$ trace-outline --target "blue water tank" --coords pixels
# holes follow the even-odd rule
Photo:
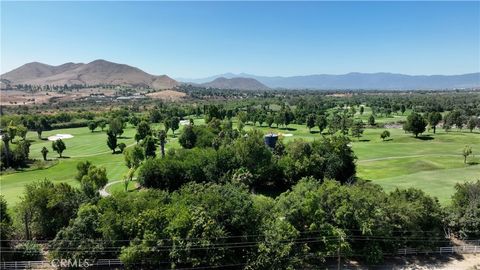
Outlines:
[[[273,149],[274,148],[275,148],[276,143],[278,139],[278,135],[276,134],[271,133],[264,136],[264,138],[265,144],[269,147]]]

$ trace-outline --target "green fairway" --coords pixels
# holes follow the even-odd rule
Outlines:
[[[86,128],[80,128],[62,129],[43,132],[42,136],[43,140],[38,139],[36,133],[30,131],[27,137],[32,143],[30,150],[30,158],[43,159],[40,151],[45,145],[49,150],[48,159],[58,159],[59,163],[49,168],[36,170],[12,173],[0,176],[0,192],[10,204],[14,204],[18,202],[26,184],[39,180],[48,179],[54,182],[65,182],[78,187],[78,183],[74,178],[76,174],[76,166],[78,162],[87,160],[97,166],[102,166],[106,168],[109,181],[121,180],[127,171],[123,154],[119,153],[113,154],[111,150],[107,147],[106,141],[107,137],[105,132],[100,131],[92,132]],[[58,158],[58,154],[52,150],[51,146],[52,142],[44,139],[54,134],[70,134],[75,137],[68,139],[64,139],[67,148],[63,153],[64,158]],[[132,127],[128,127],[118,140],[118,143],[124,142],[127,146],[131,146],[136,143],[133,138],[136,130]],[[173,138],[170,130],[168,140],[167,149],[170,147],[179,147],[178,141],[178,137]],[[153,127],[158,128],[158,125]]]
[[[362,178],[379,184],[387,190],[392,190],[397,187],[402,188],[415,187],[423,189],[427,193],[438,197],[443,203],[447,203],[454,190],[455,183],[480,179],[480,157],[469,157],[470,166],[463,163],[462,149],[467,144],[471,146],[475,155],[480,149],[480,134],[454,131],[447,133],[441,129],[437,129],[437,134],[425,133],[423,139],[415,138],[411,135],[398,128],[390,128],[391,138],[385,142],[380,139],[380,134],[385,128],[367,128],[360,140],[352,138],[352,146],[357,157],[357,175]],[[58,163],[48,168],[1,175],[0,185],[1,193],[11,205],[17,203],[25,185],[34,181],[46,178],[55,182],[66,182],[78,187],[74,178],[76,171],[76,163],[88,160],[97,166],[104,166],[107,170],[109,182],[122,180],[127,170],[123,155],[119,153],[113,154],[106,144],[106,133],[101,131],[91,132],[85,127],[47,131],[42,134],[43,139],[56,134],[70,134],[75,137],[63,140],[67,147]],[[297,139],[313,140],[322,138],[317,128],[312,129],[313,134],[303,125],[290,124],[287,128],[245,126],[245,130],[256,128],[262,130],[265,134],[271,132],[281,134],[285,143]],[[57,159],[58,155],[52,150],[50,141],[37,139],[36,133],[28,132],[28,139],[32,141],[30,153],[31,158],[42,159],[40,151],[44,145],[50,150],[48,159]],[[134,137],[135,131],[134,127],[128,127],[118,142],[124,142],[128,147],[135,144]],[[166,148],[180,148],[178,140],[170,131]],[[117,183],[108,187],[107,191],[123,191],[123,183]],[[400,115],[389,118],[380,118],[379,122],[393,123],[392,119],[405,119]],[[363,116],[356,116],[366,120],[370,111],[367,107]],[[195,119],[195,124],[204,124],[204,119]],[[157,130],[161,125],[157,124],[152,127]],[[182,127],[175,133],[180,135]],[[232,124],[237,127],[236,121]]]
[[[388,191],[394,190],[396,187],[401,188],[415,187],[423,190],[430,195],[438,197],[442,203],[447,203],[454,191],[455,183],[480,179],[480,158],[478,154],[480,150],[480,136],[478,132],[471,133],[467,131],[460,132],[456,130],[448,133],[441,129],[437,128],[437,133],[425,132],[421,138],[416,138],[410,134],[405,133],[401,128],[390,128],[391,137],[383,142],[379,134],[386,129],[380,128],[367,128],[360,140],[352,138],[352,146],[357,157],[357,175],[361,178],[372,181],[382,186]],[[310,140],[322,138],[318,133],[313,134],[303,125],[290,124],[288,129],[281,129],[261,127],[264,132],[271,132],[283,134],[291,134],[294,136],[284,137],[285,142],[300,138]],[[463,160],[462,151],[465,145],[471,145],[476,156],[470,156],[468,160],[470,164],[464,164]],[[247,125],[247,129],[254,128]],[[381,122],[387,122],[385,118]],[[318,130],[314,127],[313,131]]]

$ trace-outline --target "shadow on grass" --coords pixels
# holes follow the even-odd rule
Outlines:
[[[471,161],[466,163],[469,165],[476,165],[480,164],[480,162],[476,161]]]
[[[321,132],[319,131],[310,131],[310,134],[318,134]]]
[[[360,139],[357,141],[362,142],[369,142],[372,140],[368,139]]]
[[[386,142],[391,141],[394,139],[390,138],[389,139],[385,139],[382,141]]]
[[[415,139],[427,141],[429,140],[433,140],[435,138],[430,135],[423,135],[421,136],[415,137]]]
[[[285,127],[281,128],[279,129],[281,130],[295,131],[298,129],[294,128]]]

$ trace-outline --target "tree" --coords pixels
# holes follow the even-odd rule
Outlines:
[[[464,123],[465,125],[466,120],[465,116],[460,112],[458,111],[453,111],[452,114],[452,121],[458,129],[462,130]]]
[[[360,121],[355,121],[353,125],[352,126],[351,130],[352,136],[357,137],[358,140],[364,132],[364,124],[362,120],[358,120]]]
[[[406,108],[404,104],[403,103],[400,108],[400,110],[403,116],[404,112],[405,114]]]
[[[133,179],[136,169],[134,168],[130,168],[126,173],[123,180],[124,180],[124,191],[127,192],[128,190],[128,186],[129,184]]]
[[[237,139],[233,145],[233,149],[235,149],[235,159],[238,163],[238,165],[247,169],[252,173],[257,181],[265,180],[273,176],[269,173],[268,169],[271,165],[272,159],[272,154],[268,147],[264,144],[263,133],[255,129],[248,132],[247,136],[241,137]],[[257,186],[253,183],[253,187]]]
[[[160,130],[158,133],[158,137],[161,150],[162,157],[165,157],[165,145],[167,141],[167,132],[164,130]]]
[[[35,130],[37,133],[38,139],[42,139],[42,137],[41,136],[44,129],[44,128],[41,122],[39,121],[38,120],[35,124]]]
[[[33,237],[43,239],[53,238],[60,229],[68,225],[70,219],[74,217],[78,208],[82,202],[82,197],[80,193],[69,185],[65,183],[53,184],[51,181],[43,180],[26,185],[24,194],[18,206],[16,213],[18,218],[23,224],[25,236],[28,240]]]
[[[263,124],[264,122],[265,124],[266,120],[267,117],[265,113],[259,113],[257,119],[258,123],[259,121],[259,126],[262,126]]]
[[[472,148],[468,145],[466,145],[463,150],[462,153],[462,154],[464,157],[464,164],[466,164],[467,158],[469,156],[472,154]]]
[[[60,139],[58,139],[52,142],[52,149],[58,153],[60,158],[62,158],[62,154],[66,147],[65,143]]]
[[[417,138],[419,134],[423,133],[426,129],[427,123],[423,116],[417,113],[413,112],[407,117],[407,122],[405,123],[403,128],[405,131],[413,133]]]
[[[45,146],[41,149],[41,153],[43,157],[44,161],[48,160],[47,159],[47,155],[49,151]]]
[[[102,234],[100,231],[100,219],[99,206],[88,203],[82,205],[78,210],[76,217],[72,218],[70,224],[60,230],[52,241],[49,241],[49,253],[54,258],[60,258],[72,261],[85,259],[94,260],[101,258],[108,245],[107,241],[98,241],[98,239],[102,239]]]
[[[124,133],[123,132],[124,124],[120,116],[115,118],[112,118],[109,123],[109,131],[112,135],[116,137],[117,137]]]
[[[136,127],[140,122],[140,120],[136,115],[132,115],[129,120],[129,123]]]
[[[103,131],[107,124],[105,120],[100,120],[99,122],[99,126],[101,129]]]
[[[364,106],[360,106],[360,115],[363,115],[364,111]]]
[[[473,131],[478,124],[478,122],[480,122],[480,120],[478,120],[475,116],[471,116],[473,117],[470,117],[467,123],[467,128],[471,131],[469,132],[473,132]]]
[[[384,130],[381,134],[380,136],[383,141],[387,138],[390,137],[390,132],[388,130]]]
[[[171,119],[168,118],[164,120],[165,133],[166,132],[167,134],[171,126]]]
[[[11,143],[17,134],[17,126],[14,125],[12,120],[9,125],[7,127],[7,134],[9,135],[10,141]]]
[[[318,115],[316,118],[316,124],[318,127],[321,134],[325,128],[326,128],[328,123],[327,122],[327,117],[326,119],[325,115]]]
[[[477,239],[480,235],[479,225],[480,223],[480,179],[475,182],[456,183],[455,188],[456,191],[451,199],[451,204],[447,209],[448,216],[447,217],[449,227],[454,233],[458,237],[462,239]]]
[[[98,127],[98,123],[95,121],[90,121],[89,120],[88,125],[89,130],[91,130],[92,134],[97,127]]]
[[[315,126],[315,122],[316,118],[314,114],[309,114],[307,117],[306,123],[307,127],[311,133],[311,129]]]
[[[240,121],[244,123],[246,123],[248,120],[248,116],[246,112],[242,111],[241,111],[237,114],[237,118],[239,122]]]
[[[117,147],[117,138],[115,134],[109,130],[108,132],[107,130],[107,146],[112,150],[113,154],[115,154],[115,150]]]
[[[239,120],[237,123],[237,128],[240,132],[241,131],[244,129],[245,125],[245,124],[244,122]]]
[[[13,231],[12,224],[12,219],[7,208],[7,203],[3,195],[0,195],[0,239],[4,240],[0,242],[0,250],[2,254],[0,254],[0,260],[2,261],[6,261],[5,257],[6,257],[4,250],[8,249],[10,245],[7,239],[11,239],[11,235]]]
[[[142,143],[142,144],[144,148],[145,156],[146,158],[150,157],[154,158],[156,155],[155,150],[156,152],[156,147],[154,138],[151,136],[147,136]]]
[[[271,127],[274,122],[274,117],[271,113],[267,115],[266,118],[266,122],[269,128],[271,128]]]
[[[124,151],[124,156],[126,164],[129,169],[134,168],[138,168],[143,160],[145,159],[144,150],[141,146],[136,145]]]
[[[371,114],[368,119],[368,124],[371,126],[375,126],[375,116],[374,118],[373,114]]]
[[[354,106],[352,106],[354,105],[350,106],[350,112],[352,115],[352,116],[356,114],[356,110]]]
[[[141,121],[138,125],[137,128],[137,132],[135,136],[135,139],[137,142],[144,139],[146,137],[150,135],[151,135],[151,129],[149,124],[145,121]]]
[[[87,174],[82,177],[80,181],[81,183],[81,188],[84,193],[87,197],[92,198],[98,195],[98,190],[102,189],[108,182],[106,171],[105,167],[98,167],[91,165],[88,169]]]
[[[427,115],[427,116],[429,124],[433,129],[435,135],[436,131],[436,127],[440,122],[442,119],[442,115],[438,112],[432,112]]]
[[[10,138],[8,134],[9,133],[6,133],[2,135],[1,139],[3,143],[2,146],[2,155],[0,155],[0,158],[2,158],[2,167],[3,167],[7,168],[11,166],[11,157],[10,142]]]
[[[118,144],[118,147],[121,153],[123,153],[126,147],[127,147],[125,143],[122,142]]]
[[[274,123],[275,123],[277,128],[280,126],[278,125],[283,125],[284,121],[284,120],[281,113],[276,113],[274,117]]]
[[[195,132],[194,131],[193,126],[188,125],[187,127],[186,125],[180,137],[179,138],[179,142],[182,147],[188,149],[195,147],[197,136]]]
[[[279,113],[282,119],[282,121],[286,128],[294,119],[294,115],[292,111],[291,111],[289,107],[288,107]]]
[[[88,173],[89,168],[92,166],[91,162],[87,160],[87,161],[82,162],[78,162],[76,166],[77,171],[77,175],[75,177],[76,180],[80,182],[82,180],[83,176],[87,175]]]
[[[172,130],[173,135],[175,136],[175,129],[176,131],[179,127],[179,125],[180,119],[177,117],[172,117],[170,120],[170,127]]]
[[[29,159],[30,143],[28,140],[22,140],[17,143],[17,147],[13,149],[11,157],[11,165],[14,167],[21,167],[26,165],[26,161]]]
[[[23,141],[24,139],[25,141],[26,137],[28,130],[25,126],[21,125],[20,125],[18,126],[17,127],[17,131],[16,131],[18,136],[22,138]]]

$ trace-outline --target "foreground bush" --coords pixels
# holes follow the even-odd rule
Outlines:
[[[328,180],[323,183],[313,178],[304,178],[290,190],[275,199],[251,194],[243,184],[188,184],[173,193],[151,190],[128,194],[120,193],[101,200],[95,205],[88,204],[81,207],[77,216],[68,226],[60,231],[51,245],[53,254],[60,254],[64,257],[90,258],[101,255],[119,258],[128,265],[142,263],[146,267],[205,267],[238,264],[257,269],[299,268],[320,264],[340,251],[345,257],[354,257],[373,263],[381,262],[384,256],[406,246],[424,248],[435,246],[443,236],[442,210],[436,200],[417,190],[396,191],[388,194],[382,191],[379,186],[362,182],[351,186]]]

